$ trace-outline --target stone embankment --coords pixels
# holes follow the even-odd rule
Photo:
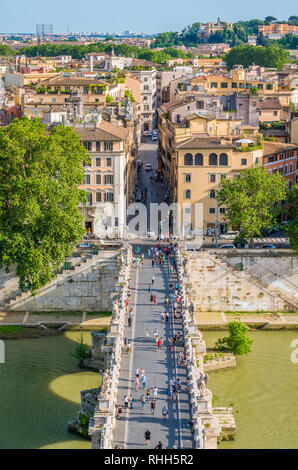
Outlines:
[[[234,312],[254,312],[258,311],[269,312],[290,312],[297,311],[297,302],[296,298],[283,292],[259,279],[251,273],[237,269],[221,259],[218,255],[210,252],[188,252],[185,255],[187,264],[186,273],[189,279],[190,298],[196,310],[204,312],[223,312],[227,311]]]

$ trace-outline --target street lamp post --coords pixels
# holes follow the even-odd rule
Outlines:
[[[215,229],[216,235],[216,250],[218,247],[218,201],[216,198],[216,205],[217,203],[216,210],[216,225]]]

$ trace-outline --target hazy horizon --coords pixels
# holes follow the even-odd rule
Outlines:
[[[289,16],[296,14],[297,3],[292,0],[288,0],[286,5],[279,2],[272,3],[271,0],[263,0],[262,3],[256,0],[251,0],[246,12],[241,4],[236,4],[231,0],[227,0],[223,3],[219,0],[215,0],[211,3],[200,7],[200,0],[184,0],[182,4],[177,0],[152,0],[148,6],[141,5],[139,0],[128,0],[124,3],[120,0],[114,0],[112,9],[108,3],[100,4],[95,0],[89,0],[87,5],[76,0],[52,1],[49,8],[49,4],[42,4],[37,0],[28,0],[24,3],[20,0],[15,0],[13,12],[9,3],[1,6],[0,33],[35,33],[36,25],[40,23],[53,24],[53,34],[67,34],[68,28],[70,32],[78,32],[121,33],[126,30],[139,33],[154,34],[169,31],[180,31],[185,27],[195,22],[217,21],[218,15],[222,21],[243,21],[256,18],[263,19],[267,16],[273,16],[280,20],[287,20]]]

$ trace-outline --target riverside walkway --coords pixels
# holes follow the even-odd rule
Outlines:
[[[128,449],[154,448],[160,440],[165,448],[181,448],[185,449],[194,447],[193,435],[189,424],[191,419],[188,394],[185,389],[187,379],[185,367],[177,365],[177,354],[181,348],[177,347],[170,353],[167,339],[182,331],[182,322],[180,318],[174,324],[171,301],[168,310],[170,314],[169,321],[162,323],[160,316],[160,312],[165,311],[164,304],[165,297],[170,297],[169,283],[177,281],[175,273],[170,273],[169,264],[174,260],[170,256],[163,265],[152,267],[151,260],[146,259],[147,251],[151,244],[140,246],[145,256],[144,265],[139,267],[133,265],[131,269],[131,295],[128,310],[132,308],[133,320],[131,327],[126,326],[124,335],[130,340],[133,349],[129,354],[124,351],[122,355],[118,393],[118,405],[121,404],[123,410],[121,420],[117,419],[116,428],[114,434],[114,446],[124,447]],[[143,393],[145,395],[148,388],[153,392],[154,387],[158,387],[155,415],[151,413],[151,399],[146,402],[143,412],[140,399]],[[169,383],[172,378],[181,380],[182,384],[181,391],[176,397],[169,401],[168,393]],[[147,382],[144,390],[141,381],[137,392],[135,386],[135,369],[137,368],[144,368]],[[153,334],[155,327],[158,331],[158,336],[163,338],[164,342],[161,350],[157,350]],[[125,409],[123,399],[125,395],[134,397],[133,409]],[[157,305],[150,305],[150,298],[149,287],[152,283],[153,273],[155,278],[151,291],[157,298]],[[146,447],[144,433],[148,428],[151,432],[151,443]],[[162,420],[162,408],[166,405],[168,409],[168,419]],[[150,333],[149,340],[145,338],[146,328]]]

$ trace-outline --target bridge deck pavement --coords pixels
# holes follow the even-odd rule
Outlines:
[[[152,439],[149,448],[154,448],[160,440],[163,444],[163,448],[194,448],[194,443],[189,424],[191,418],[188,393],[184,389],[187,380],[185,368],[177,366],[176,355],[180,348],[170,354],[166,340],[161,350],[157,351],[153,335],[155,326],[163,338],[173,337],[177,331],[182,329],[181,319],[174,324],[171,314],[169,322],[161,323],[160,314],[164,307],[164,299],[169,293],[170,276],[167,262],[163,265],[151,266],[151,260],[146,260],[142,268],[132,267],[131,282],[132,297],[129,307],[133,309],[133,323],[131,329],[126,325],[125,336],[131,340],[132,350],[130,354],[123,352],[118,393],[118,404],[122,404],[123,410],[121,420],[117,420],[114,443],[129,449],[146,448],[144,434],[147,428],[151,431]],[[140,397],[148,388],[152,390],[155,385],[158,389],[158,396],[156,409],[154,417],[151,413],[150,401],[146,403],[144,411],[142,411]],[[181,379],[183,389],[176,399],[169,400],[167,394],[169,382],[172,377]],[[135,367],[144,368],[147,379],[147,384],[144,390],[141,383],[137,392],[135,388]],[[155,276],[154,286],[151,290],[157,297],[157,305],[150,305],[150,294],[147,286],[151,283],[153,272]],[[123,397],[130,394],[134,397],[133,409],[124,409]],[[169,413],[167,421],[163,421],[161,410],[166,403]],[[150,334],[150,339],[146,341],[145,332],[148,327]]]

